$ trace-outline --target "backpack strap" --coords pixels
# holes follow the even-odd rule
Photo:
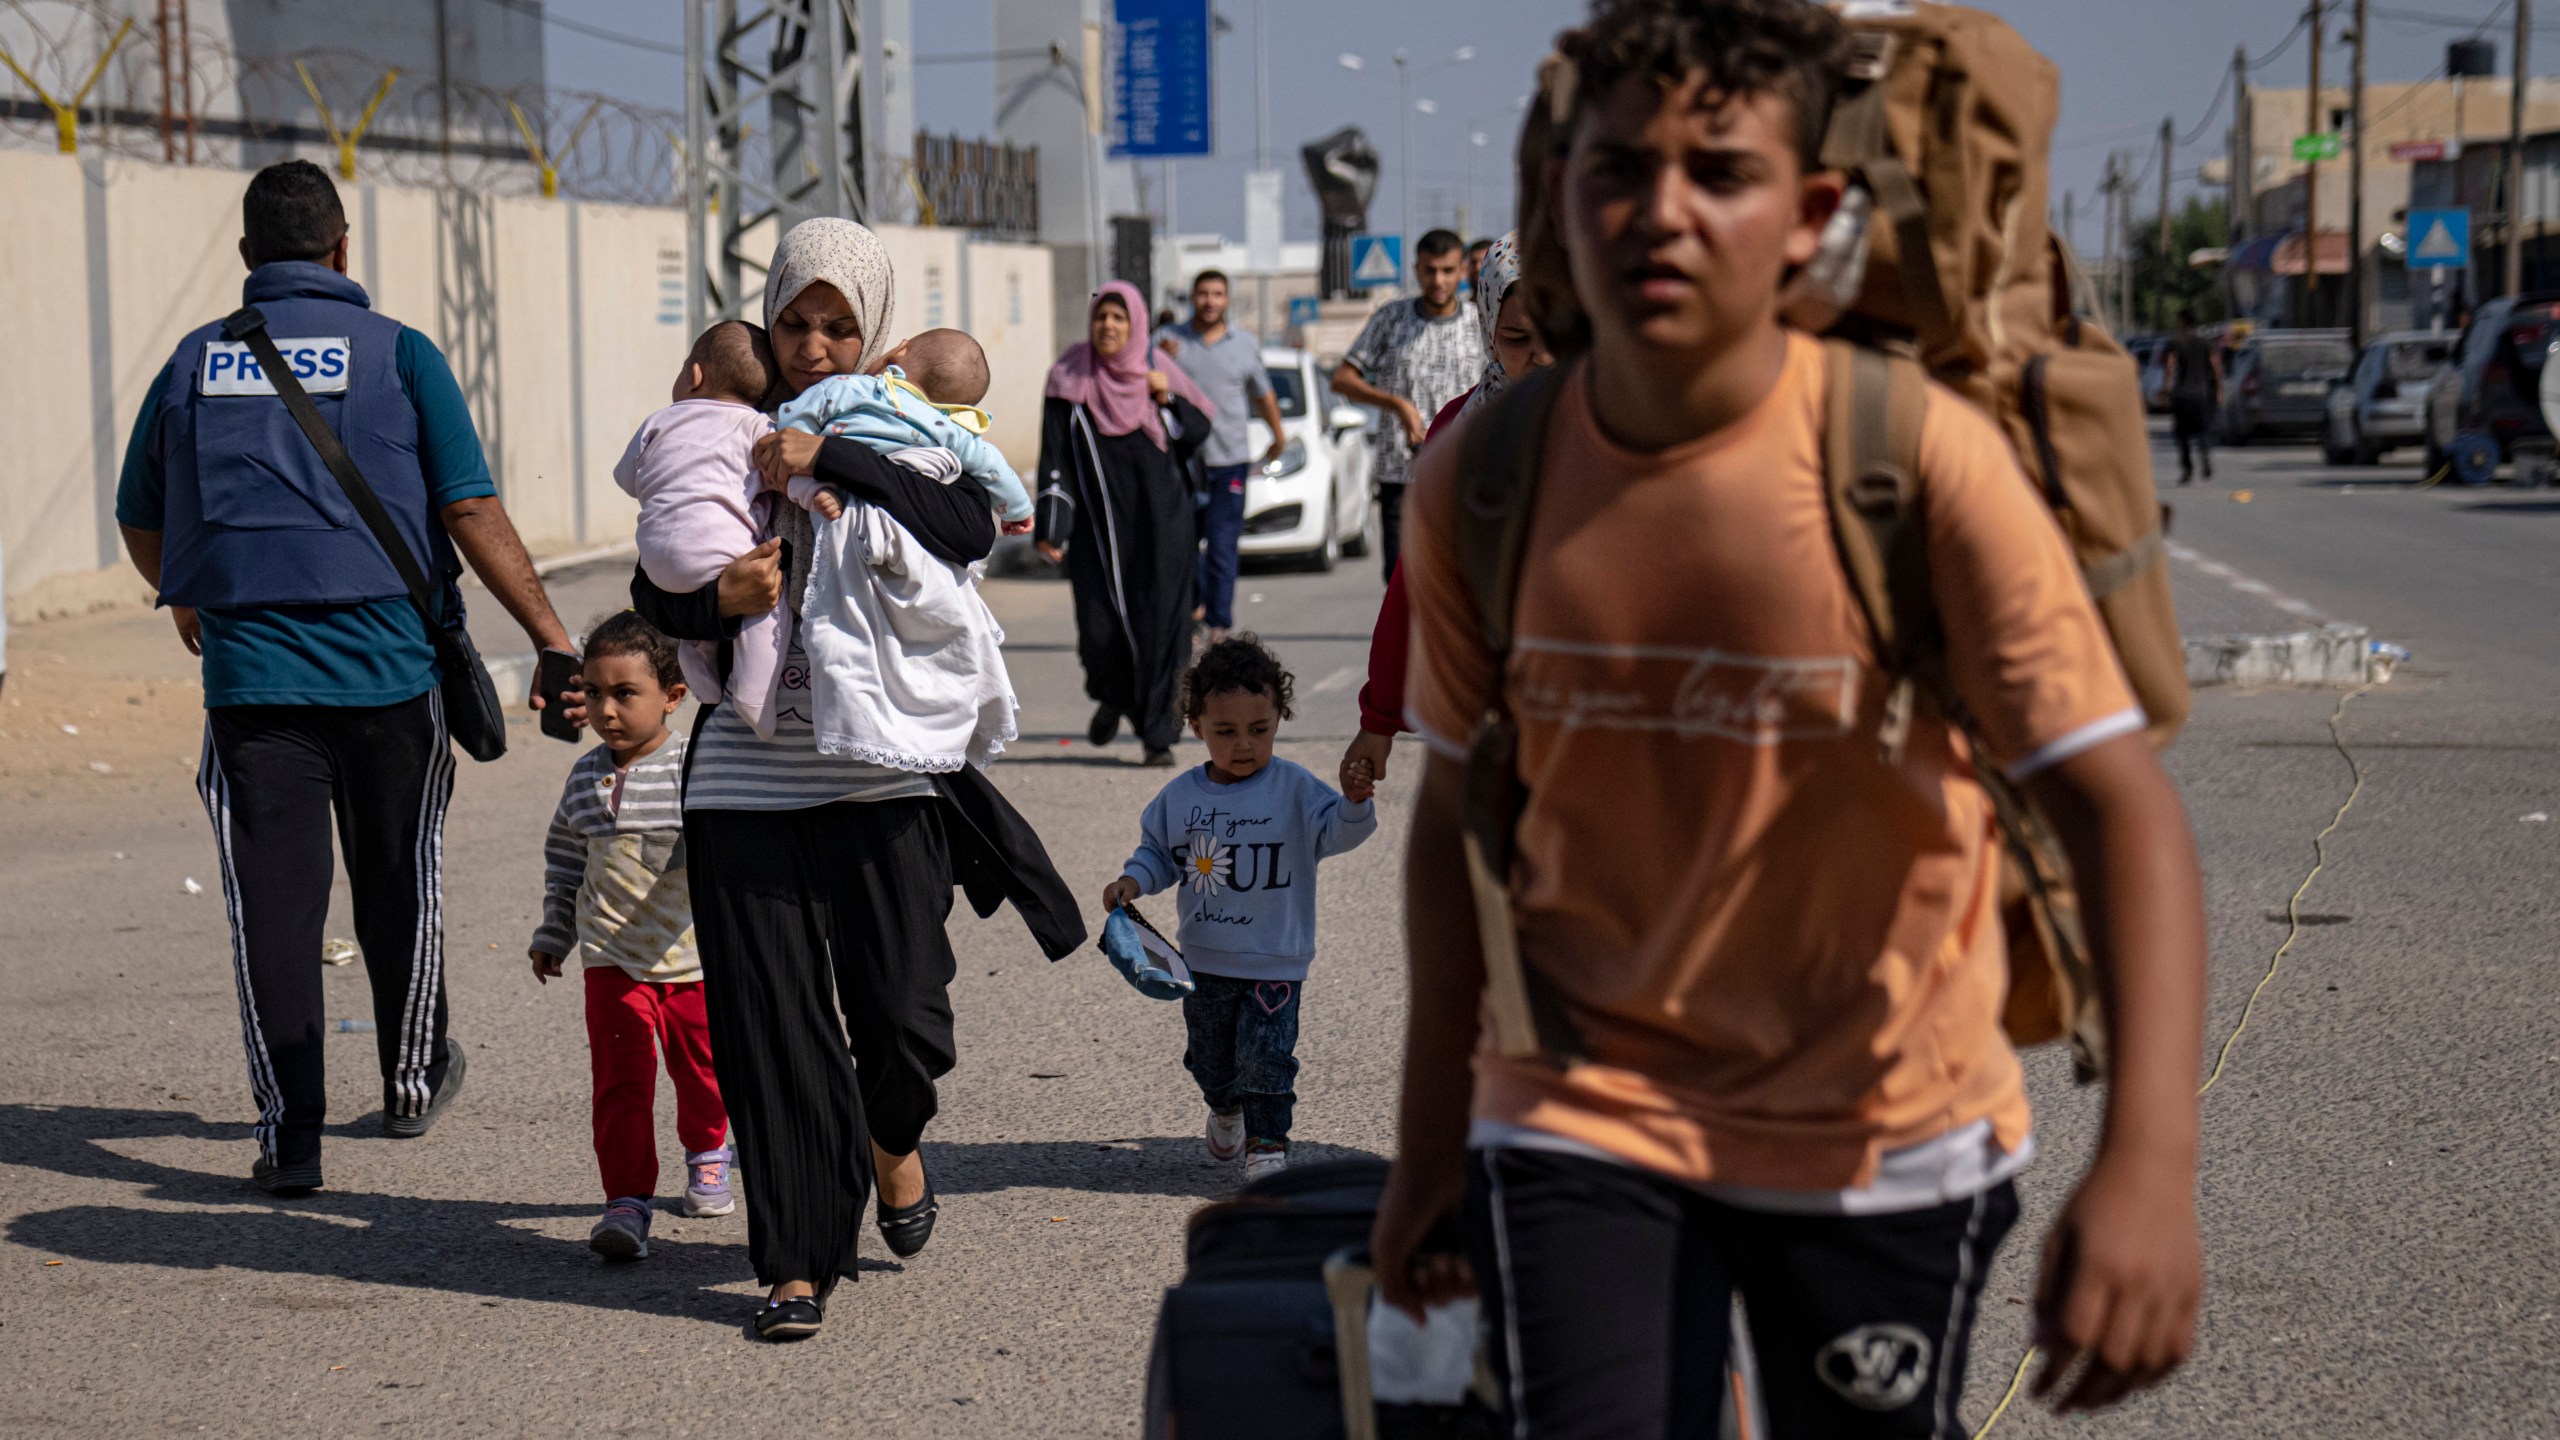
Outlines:
[[[1826,488],[1834,537],[1852,588],[1875,639],[1878,664],[1895,679],[1878,739],[1887,764],[1898,763],[1908,738],[1917,684],[1926,678],[1943,646],[1930,580],[1919,455],[1927,398],[1925,373],[1911,357],[1831,338],[1824,342],[1827,375],[1823,448]]]
[[[1848,34],[1849,55],[1842,72],[1847,88],[1832,110],[1819,158],[1821,165],[1863,178],[1895,236],[1897,271],[1905,300],[1921,320],[1920,338],[1926,352],[1937,356],[1961,339],[1938,269],[1929,229],[1926,203],[1905,161],[1896,153],[1887,121],[1885,82],[1893,58],[1897,37],[1883,30],[1857,29]]]
[[[1528,794],[1518,772],[1519,734],[1505,688],[1522,568],[1532,524],[1548,425],[1564,382],[1565,367],[1550,367],[1519,378],[1465,433],[1454,535],[1458,566],[1477,611],[1491,681],[1467,761],[1461,835],[1476,916],[1489,1002],[1499,1053],[1513,1059],[1544,1057],[1563,1065],[1588,1058],[1588,1047],[1552,984],[1527,965],[1520,952],[1509,888],[1518,820]]]
[[[1835,538],[1853,591],[1875,637],[1878,662],[1893,679],[1879,736],[1880,759],[1898,765],[1908,739],[1915,700],[1924,698],[1966,739],[1976,776],[1990,803],[2042,949],[2072,1003],[2067,1025],[2083,1080],[2103,1070],[2106,1058],[2103,1015],[2078,997],[2097,996],[2095,972],[2082,927],[2068,861],[2058,839],[2022,789],[1995,762],[1954,688],[1930,577],[1919,439],[1929,399],[1926,376],[1916,358],[1834,339],[1825,341],[1827,377],[1824,440],[1825,479]]]

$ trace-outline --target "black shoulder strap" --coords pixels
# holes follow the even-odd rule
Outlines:
[[[403,581],[431,639],[440,635],[445,628],[426,576],[414,554],[335,432],[329,427],[275,344],[262,313],[254,305],[242,307],[222,322],[225,337],[248,346],[266,376]]]

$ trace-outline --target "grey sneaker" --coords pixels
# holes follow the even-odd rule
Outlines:
[[[1247,1138],[1242,1109],[1226,1112],[1210,1110],[1205,1131],[1206,1148],[1210,1157],[1215,1162],[1232,1161],[1243,1153]]]
[[[737,1204],[729,1183],[729,1171],[735,1159],[732,1150],[725,1146],[714,1150],[686,1153],[688,1180],[682,1204],[682,1213],[689,1218],[708,1218],[730,1215]]]
[[[609,1259],[636,1260],[647,1258],[651,1214],[649,1201],[645,1198],[625,1197],[610,1201],[591,1231],[588,1246],[592,1251]]]
[[[448,1060],[446,1076],[421,1113],[415,1116],[399,1116],[385,1112],[384,1132],[392,1138],[412,1139],[423,1137],[464,1086],[466,1066],[465,1050],[449,1037],[445,1046]]]

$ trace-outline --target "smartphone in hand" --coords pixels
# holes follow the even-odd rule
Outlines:
[[[582,727],[570,720],[564,711],[570,692],[581,683],[582,663],[579,656],[546,648],[538,654],[535,692],[544,703],[539,715],[540,730],[552,738],[573,743],[581,739]]]

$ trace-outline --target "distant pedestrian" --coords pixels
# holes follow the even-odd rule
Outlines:
[[[383,1131],[396,1138],[422,1137],[463,1086],[465,1051],[448,1037],[441,900],[444,817],[455,776],[434,642],[402,576],[246,348],[214,322],[191,331],[146,391],[126,455],[115,510],[130,555],[202,662],[207,731],[198,780],[220,851],[252,1097],[259,1110],[252,1180],[271,1193],[296,1196],[319,1188],[326,1093],[320,951],[332,885],[332,832],[346,861],[358,941],[368,971],[383,1089]],[[540,651],[572,648],[496,492],[463,395],[439,350],[422,334],[379,314],[348,272],[349,232],[337,190],[324,171],[302,160],[259,170],[243,199],[244,302],[257,307],[431,586],[447,627],[462,623],[457,550]]]
[[[2200,460],[2204,480],[2214,478],[2209,445],[2210,426],[2222,400],[2223,366],[2217,346],[2195,329],[2192,310],[2181,309],[2165,359],[2165,382],[2170,393],[2174,433],[2179,455],[2181,485],[2192,483]]]
[[[1207,395],[1211,434],[1200,450],[1206,481],[1206,503],[1199,518],[1203,542],[1195,583],[1195,602],[1211,643],[1225,639],[1233,624],[1232,605],[1247,484],[1255,459],[1266,465],[1278,461],[1286,450],[1283,419],[1270,385],[1258,339],[1228,325],[1230,284],[1224,273],[1208,269],[1195,278],[1191,291],[1192,321],[1169,328],[1157,344]],[[1248,408],[1264,421],[1270,437],[1257,458],[1250,446]]]
[[[1345,400],[1378,408],[1384,414],[1373,438],[1374,460],[1372,478],[1381,510],[1382,574],[1393,575],[1401,543],[1401,513],[1413,455],[1439,410],[1477,381],[1488,357],[1481,334],[1457,296],[1464,265],[1464,242],[1452,231],[1437,228],[1420,237],[1414,269],[1419,292],[1414,298],[1390,302],[1374,313],[1333,374],[1332,386]]]
[[[1491,237],[1481,237],[1468,244],[1464,281],[1467,293],[1471,296],[1478,292],[1481,282],[1481,270],[1486,257],[1496,243]]]
[[[1478,384],[1440,409],[1424,441],[1427,448],[1463,414],[1482,408],[1517,378],[1554,363],[1529,319],[1525,302],[1516,290],[1520,267],[1516,234],[1505,234],[1489,250],[1471,306],[1490,355]],[[1358,696],[1359,728],[1340,760],[1337,774],[1346,785],[1357,766],[1378,782],[1386,779],[1395,735],[1406,732],[1404,698],[1409,653],[1410,613],[1401,565],[1390,576],[1373,630],[1366,680]]]
[[[560,977],[568,955],[580,957],[592,1077],[592,1130],[607,1205],[588,1238],[591,1250],[614,1259],[645,1259],[659,1173],[654,1095],[661,1054],[675,1092],[677,1127],[688,1171],[681,1212],[692,1219],[732,1213],[727,1116],[716,1077],[683,856],[681,785],[687,745],[666,723],[687,695],[675,644],[635,613],[624,611],[603,622],[587,637],[582,688],[587,722],[604,741],[573,764],[546,838],[543,912],[528,952],[537,981]]]
[[[1137,733],[1148,765],[1170,766],[1180,729],[1177,695],[1183,667],[1190,655],[1198,528],[1183,468],[1210,436],[1209,399],[1182,369],[1150,369],[1147,316],[1134,286],[1112,281],[1089,307],[1089,338],[1069,347],[1050,372],[1038,469],[1036,545],[1043,556],[1066,567],[1073,589],[1080,655],[1088,696],[1098,702],[1086,736],[1096,747],[1110,743],[1125,719]]]
[[[1183,707],[1190,728],[1209,747],[1209,762],[1169,782],[1144,811],[1141,842],[1103,896],[1104,912],[1173,887],[1180,905],[1177,938],[1197,988],[1182,1000],[1188,1040],[1184,1061],[1209,1106],[1205,1142],[1211,1159],[1222,1162],[1243,1156],[1247,1181],[1285,1168],[1294,1113],[1297,1039],[1303,989],[1315,949],[1318,863],[1357,848],[1378,828],[1370,777],[1355,773],[1340,794],[1302,767],[1272,755],[1279,725],[1292,714],[1293,678],[1274,655],[1248,635],[1211,645],[1184,678]]]

